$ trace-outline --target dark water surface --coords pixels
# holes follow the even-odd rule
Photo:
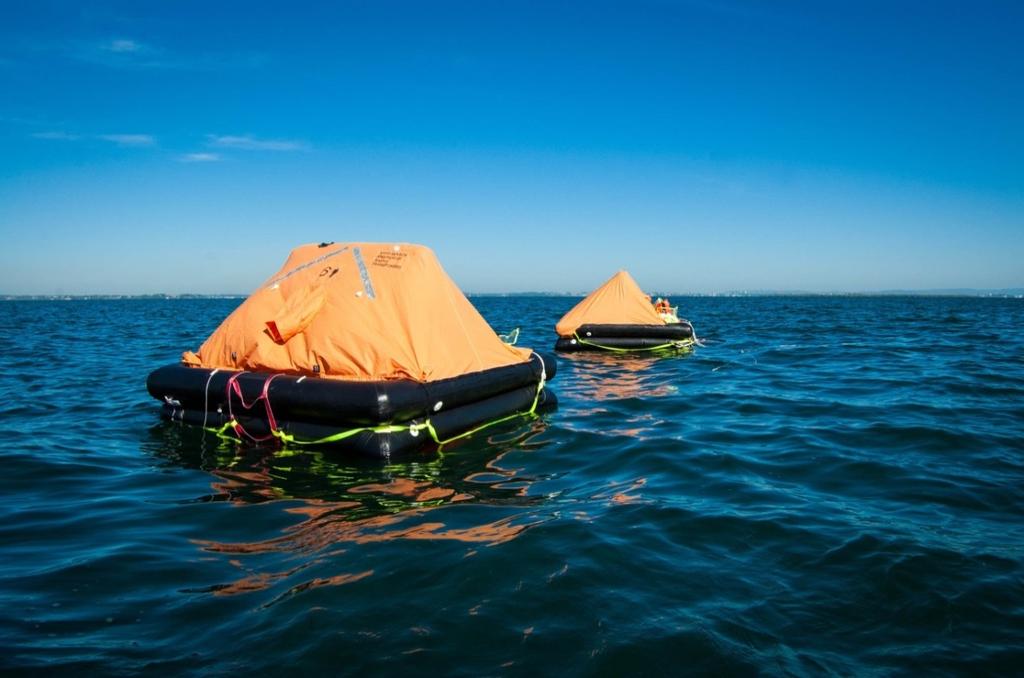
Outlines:
[[[1024,301],[954,298],[698,298],[676,300],[708,342],[690,355],[672,359],[584,356],[562,358],[554,388],[562,408],[542,419],[504,426],[440,453],[428,452],[386,464],[320,452],[241,448],[161,420],[143,385],[148,371],[197,346],[238,300],[2,302],[0,404],[4,440],[0,457],[0,670],[49,668],[127,673],[145,669],[216,674],[253,669],[280,675],[304,670],[459,675],[723,673],[809,674],[1018,673],[1024,667]],[[553,323],[575,300],[559,298],[478,298],[473,301],[500,332],[522,325],[521,345],[551,348]]]

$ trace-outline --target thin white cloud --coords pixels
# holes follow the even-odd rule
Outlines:
[[[259,67],[267,63],[267,57],[261,53],[249,52],[206,52],[182,53],[125,36],[113,38],[44,45],[33,45],[32,49],[43,52],[59,52],[71,58],[91,64],[113,68],[136,70],[174,70],[215,71],[227,69],[242,69]]]
[[[34,133],[30,136],[37,139],[71,141],[80,139],[79,135],[74,134],[63,131],[46,131]]]
[[[174,67],[162,49],[131,38],[122,37],[95,42],[78,42],[65,47],[67,54],[81,61],[111,67],[136,69],[161,68]]]
[[[208,135],[208,143],[212,147],[254,151],[301,151],[309,149],[309,144],[303,141],[295,140],[269,139],[260,139],[247,135],[243,136],[221,135]]]
[[[152,135],[144,134],[108,134],[85,137],[81,135],[61,130],[50,130],[31,133],[31,137],[36,139],[62,141],[79,141],[85,139],[97,139],[116,144],[123,147],[147,147],[156,145],[156,139]]]
[[[134,40],[128,39],[115,39],[101,45],[101,49],[116,53],[136,53],[150,51],[142,44]]]
[[[153,136],[145,134],[107,134],[105,135],[99,135],[98,138],[125,147],[142,147],[155,145],[156,141]]]
[[[189,153],[179,156],[178,160],[181,162],[192,163],[201,163],[216,162],[222,159],[221,155],[217,153],[203,152],[198,152],[194,153]]]

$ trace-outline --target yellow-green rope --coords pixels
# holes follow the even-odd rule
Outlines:
[[[370,432],[380,434],[387,433],[408,432],[415,436],[425,429],[433,441],[440,446],[471,435],[489,427],[523,416],[535,416],[540,396],[547,382],[543,378],[538,382],[538,386],[531,408],[524,412],[517,412],[486,423],[462,433],[444,440],[440,439],[435,428],[429,418],[420,424],[398,425],[386,425],[371,427],[362,427],[343,431],[315,440],[301,440],[286,432],[276,429],[270,432],[285,444],[305,446],[322,445],[338,442],[363,432]],[[204,429],[220,437],[235,440],[240,438],[227,434],[229,430],[233,431],[238,423],[233,418],[220,427]]]

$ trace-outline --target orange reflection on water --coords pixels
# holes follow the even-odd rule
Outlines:
[[[318,559],[281,572],[253,573],[243,577],[229,584],[217,585],[203,590],[207,592],[211,592],[216,596],[229,596],[250,593],[269,589],[274,583],[287,578],[319,562]],[[373,569],[357,573],[347,573],[326,577],[318,577],[292,587],[286,594],[299,592],[311,588],[329,585],[340,585],[360,580],[373,574]],[[237,567],[242,568],[241,562],[233,559],[228,562]]]
[[[214,588],[213,593],[217,596],[225,596],[251,593],[268,589],[274,583],[295,573],[300,567],[285,572],[275,573],[260,573],[245,577],[231,584]],[[317,577],[291,587],[272,601],[262,607],[267,607],[287,597],[307,590],[324,586],[338,586],[358,581],[372,575],[375,570],[367,570],[362,572],[341,574],[328,577]]]
[[[339,542],[366,544],[402,539],[417,540],[453,540],[468,543],[480,543],[491,546],[510,541],[540,521],[515,522],[515,517],[508,517],[480,525],[464,528],[449,528],[442,522],[436,521],[408,525],[408,521],[419,518],[441,507],[425,507],[400,513],[353,520],[332,516],[327,519],[309,518],[287,529],[287,534],[272,539],[252,542],[226,543],[198,539],[194,542],[206,551],[236,555],[248,555],[286,551],[315,552]]]
[[[336,575],[328,577],[318,577],[292,587],[278,598],[281,598],[314,588],[325,586],[333,586],[342,585],[355,582],[373,575],[374,571],[373,569],[357,573],[348,573]]]
[[[349,492],[358,494],[377,493],[412,498],[416,502],[423,502],[439,500],[452,497],[457,494],[454,489],[436,486],[431,486],[430,482],[418,482],[404,478],[399,478],[387,483],[376,483],[362,485],[350,488]],[[459,495],[467,498],[470,495]]]
[[[242,491],[246,491],[255,496],[266,499],[276,499],[278,495],[271,483],[271,477],[265,468],[252,471],[242,471],[226,469],[217,471],[218,481],[211,482],[211,487],[215,493],[226,495],[233,498]]]
[[[285,512],[296,514],[305,515],[312,519],[316,519],[342,509],[354,508],[360,506],[359,502],[353,501],[346,501],[326,502],[322,500],[314,499],[306,499],[307,505],[286,508]]]
[[[599,493],[592,496],[593,499],[608,499],[610,503],[617,504],[631,504],[643,501],[641,494],[629,494],[639,490],[645,486],[647,482],[647,478],[641,477],[631,482],[628,487],[623,487],[612,484],[611,488],[606,492]]]
[[[387,483],[373,483],[361,485],[349,488],[349,492],[360,494],[363,493],[380,493],[408,497],[415,497],[421,489],[431,486],[429,482],[419,482],[406,478],[397,478]]]
[[[428,489],[416,496],[416,502],[422,502],[443,499],[451,497],[456,493],[453,489],[436,487]]]
[[[677,388],[670,384],[660,384],[654,383],[659,376],[658,369],[665,357],[623,355],[619,354],[610,355],[599,353],[574,356],[581,364],[575,375],[577,382],[576,387],[584,398],[599,400],[658,397],[677,393]]]
[[[260,573],[245,577],[225,586],[217,588],[212,592],[217,596],[227,596],[264,590],[268,588],[276,581],[290,575],[289,571],[284,573]]]
[[[501,518],[474,525],[464,523],[495,516],[488,508],[477,511],[438,512],[451,505],[472,501],[490,503],[495,498],[508,507],[510,498],[524,498],[533,480],[520,477],[521,470],[504,460],[507,454],[540,448],[530,440],[546,428],[542,420],[533,420],[514,433],[496,433],[483,441],[465,441],[436,456],[422,455],[376,464],[316,450],[275,450],[246,447],[224,448],[202,459],[204,469],[212,474],[213,499],[241,506],[276,501],[286,502],[279,509],[299,520],[262,540],[232,542],[196,539],[192,542],[208,554],[223,554],[242,576],[232,582],[195,590],[224,597],[288,587],[263,607],[308,589],[352,583],[373,575],[373,569],[311,578],[294,585],[304,568],[329,566],[350,551],[349,546],[404,540],[453,541],[482,548],[507,543],[548,518],[521,511],[512,515],[501,509]],[[298,555],[304,564],[282,571],[280,566],[261,573],[245,566],[251,556],[255,562],[282,553],[288,561]],[[458,517],[456,526],[442,516]]]

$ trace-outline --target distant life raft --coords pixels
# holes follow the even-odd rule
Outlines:
[[[626,271],[619,271],[562,317],[555,327],[559,337],[554,349],[565,352],[588,351],[604,351],[621,352],[665,350],[687,348],[696,342],[695,332],[689,321],[679,319],[666,300],[659,299],[656,307]]]
[[[544,385],[555,375],[555,359],[503,343],[442,269],[432,251],[420,245],[346,244],[326,243],[295,248],[282,268],[235,310],[195,353],[185,352],[181,363],[162,367],[151,373],[146,385],[151,395],[164,403],[163,416],[254,442],[277,440],[294,445],[331,445],[382,458],[430,444],[442,444],[500,422],[553,407],[557,401]]]

